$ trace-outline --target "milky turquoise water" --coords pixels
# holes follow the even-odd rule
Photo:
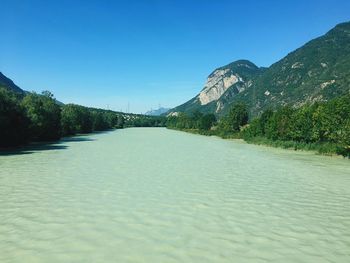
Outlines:
[[[350,262],[350,160],[319,156],[309,153],[281,150],[158,128],[134,128],[72,138],[53,145],[28,148],[14,155],[0,155],[0,262],[331,262]]]

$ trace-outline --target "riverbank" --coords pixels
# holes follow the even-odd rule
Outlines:
[[[215,136],[219,137],[223,139],[243,139],[240,134],[241,133],[226,133],[220,132],[216,130],[209,130],[191,129],[182,129],[170,127],[166,127],[169,129],[181,131],[190,133],[195,134],[203,135],[208,136]]]
[[[246,139],[248,138],[243,139],[248,143],[250,144],[261,145],[269,146],[279,148],[296,150],[301,151],[311,151],[317,154],[327,155],[328,156],[335,156],[333,155],[347,157],[341,153],[342,147],[339,145],[332,143],[327,142],[323,143],[306,143],[302,142],[290,141],[272,140],[267,138],[261,137],[253,137],[253,138]]]
[[[246,137],[240,132],[232,133],[215,130],[208,130],[208,131],[196,129],[184,129],[168,128],[170,129],[208,136],[215,136],[219,137],[223,139],[240,139],[244,141],[249,144],[261,145],[273,147],[298,151],[308,151],[323,155],[330,156],[341,156],[350,158],[348,151],[349,149],[345,148],[340,145],[333,143],[326,142],[322,143],[310,143],[291,141],[273,140],[263,137]]]

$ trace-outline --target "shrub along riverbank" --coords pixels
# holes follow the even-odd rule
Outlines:
[[[312,150],[322,154],[332,155],[337,154],[350,158],[350,94],[325,102],[319,102],[312,104],[307,104],[299,108],[293,108],[289,106],[285,106],[274,110],[270,109],[264,111],[257,117],[249,120],[248,110],[244,104],[240,103],[235,104],[231,109],[228,114],[217,121],[211,114],[204,114],[197,112],[190,114],[181,113],[177,116],[168,117],[167,124],[168,128],[176,129],[206,135],[215,135],[224,138],[241,138],[250,143],[268,145],[276,147],[287,148],[298,150]]]
[[[106,110],[86,107],[73,104],[68,104],[64,105],[56,101],[52,93],[46,91],[41,94],[31,93],[24,95],[12,92],[0,87],[0,148],[14,147],[25,144],[29,142],[44,141],[53,141],[65,136],[69,136],[82,133],[88,133],[118,128],[131,127],[156,127],[165,126],[165,117],[156,117],[133,114],[128,114]]]

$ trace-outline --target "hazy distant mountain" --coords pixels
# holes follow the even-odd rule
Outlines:
[[[169,111],[171,109],[169,108],[160,107],[159,109],[147,111],[145,114],[145,115],[154,116],[158,116],[163,114]]]
[[[14,92],[20,93],[24,93],[24,91],[15,84],[14,83],[11,79],[8,78],[0,72],[0,87],[3,87]]]
[[[197,96],[185,103],[169,111],[169,113],[180,112],[190,112],[197,110],[204,112],[213,112],[219,115],[226,113],[232,104],[241,100],[249,106],[250,111],[253,116],[265,109],[288,104],[297,107],[309,102],[322,101],[350,92],[350,21],[338,25],[324,35],[309,42],[300,48],[290,53],[285,57],[268,68],[259,68],[249,61],[245,60],[240,60],[215,70],[209,75],[205,86]]]

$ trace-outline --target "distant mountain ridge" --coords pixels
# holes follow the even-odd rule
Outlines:
[[[161,107],[155,110],[151,110],[146,112],[145,115],[154,116],[159,116],[169,111],[170,109],[171,108],[167,108]]]
[[[2,87],[14,92],[22,94],[26,92],[19,87],[10,79],[4,75],[0,72],[0,87]]]
[[[350,88],[350,21],[338,25],[322,36],[310,41],[301,47],[290,53],[284,58],[267,68],[260,68],[247,60],[239,60],[215,70],[209,75],[205,86],[199,94],[187,102],[170,110],[168,114],[176,114],[181,111],[189,113],[198,110],[202,112],[211,112],[221,116],[226,113],[233,103],[240,102],[247,103],[251,115],[255,116],[267,108],[273,108],[287,104],[296,107],[317,101],[324,101],[349,92]]]

